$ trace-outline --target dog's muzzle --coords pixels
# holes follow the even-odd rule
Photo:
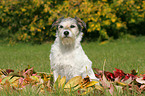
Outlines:
[[[62,44],[65,45],[72,45],[74,42],[75,38],[73,36],[72,32],[69,30],[64,30],[62,33],[62,38],[61,36]]]

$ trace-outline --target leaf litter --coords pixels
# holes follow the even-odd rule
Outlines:
[[[145,74],[139,74],[134,70],[132,70],[130,74],[128,73],[122,72],[124,71],[116,68],[115,69],[112,73],[108,71],[101,70],[94,68],[96,77],[100,79],[99,81],[91,80],[90,80],[89,76],[87,76],[84,78],[80,77],[82,76],[77,76],[71,79],[67,82],[66,83],[66,78],[65,76],[61,78],[61,76],[58,76],[58,78],[55,83],[53,80],[53,74],[52,72],[48,73],[44,72],[35,72],[33,68],[34,67],[27,66],[29,67],[25,69],[17,72],[11,69],[0,69],[0,91],[6,90],[10,90],[20,92],[24,90],[29,86],[37,90],[37,93],[45,93],[46,91],[51,93],[55,93],[56,89],[59,89],[68,92],[77,92],[78,95],[83,95],[88,94],[95,91],[99,92],[102,94],[106,91],[113,95],[116,93],[114,92],[124,93],[128,87],[128,89],[132,95],[133,94],[132,91],[136,90],[135,93],[136,91],[138,95],[142,95],[144,93],[145,89]]]

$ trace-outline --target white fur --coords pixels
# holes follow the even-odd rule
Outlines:
[[[79,32],[78,25],[77,27],[76,22],[73,18],[73,20],[67,19],[69,20],[64,20],[57,26],[59,27],[59,25],[63,25],[63,28],[59,28],[58,29],[56,34],[56,38],[54,43],[51,48],[50,61],[51,69],[53,70],[54,78],[55,82],[59,74],[61,77],[66,76],[66,79],[67,81],[72,78],[76,76],[82,76],[82,78],[85,78],[87,75],[91,78],[89,79],[94,79],[98,80],[95,76],[93,71],[91,67],[92,67],[92,63],[88,58],[84,51],[83,50],[81,45],[80,42],[82,38],[83,33],[81,32]],[[62,32],[66,31],[66,30],[70,32],[70,33],[67,39]],[[76,24],[75,28],[69,28],[73,23],[75,26]],[[68,42],[67,43],[63,43],[62,40],[68,40]],[[70,41],[72,42],[69,42]]]

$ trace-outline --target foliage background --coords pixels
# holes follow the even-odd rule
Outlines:
[[[103,40],[116,39],[120,37],[122,37],[126,34],[137,35],[145,35],[145,31],[144,33],[145,27],[145,1],[143,0],[1,0],[0,3],[0,38],[9,39],[7,40],[13,41],[36,42],[51,41],[55,36],[55,30],[51,28],[52,23],[57,19],[63,16],[68,17],[74,17],[76,16],[82,19],[87,25],[87,31],[84,30],[85,34],[85,37],[89,40]]]

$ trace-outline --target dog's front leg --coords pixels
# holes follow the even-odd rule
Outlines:
[[[54,69],[53,74],[54,78],[54,82],[57,80],[58,76],[57,70],[56,72]]]
[[[98,77],[97,79],[92,69],[90,69],[90,71],[88,75],[89,76],[91,80],[99,80]]]

